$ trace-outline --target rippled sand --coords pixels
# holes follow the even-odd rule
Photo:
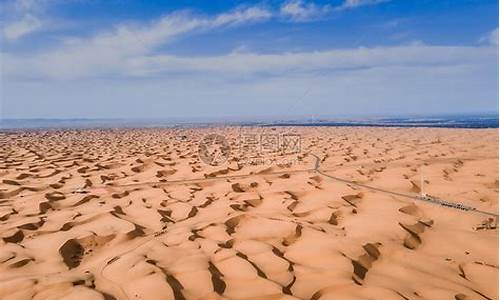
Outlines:
[[[366,128],[232,128],[45,131],[0,133],[0,299],[446,299],[498,299],[498,232],[495,219],[488,215],[444,207],[358,186],[329,178],[316,171],[316,165],[325,174],[394,192],[414,195],[421,191],[421,175],[424,179],[424,193],[496,214],[498,209],[498,130]],[[291,154],[273,153],[242,147],[242,136],[270,135],[282,138],[282,134],[300,134],[300,152]],[[218,166],[207,165],[199,159],[198,142],[210,132],[226,136],[231,149],[228,161]]]

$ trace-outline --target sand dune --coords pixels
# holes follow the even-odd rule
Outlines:
[[[246,128],[91,130],[37,131],[0,134],[3,144],[0,158],[0,299],[379,299],[498,299],[498,231],[495,217],[474,212],[448,208],[362,187],[367,185],[402,194],[424,193],[489,212],[498,211],[498,130],[367,128]],[[241,134],[301,134],[301,151],[297,153],[248,153],[238,145]],[[198,158],[198,141],[211,132],[225,135],[232,152],[222,165],[208,165]],[[324,174],[353,182],[334,180]],[[316,162],[323,173],[315,171]]]

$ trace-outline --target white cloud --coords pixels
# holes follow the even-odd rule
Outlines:
[[[499,44],[499,29],[497,28],[493,30],[479,39],[479,43],[483,44],[487,44],[495,46],[498,46]]]
[[[137,57],[124,64],[124,71],[132,76],[158,76],[177,73],[215,73],[219,76],[226,75],[233,78],[240,76],[258,75],[262,77],[269,76],[280,76],[284,74],[298,74],[324,72],[349,72],[361,69],[373,69],[392,66],[414,68],[426,67],[427,68],[447,66],[484,64],[495,57],[495,49],[483,47],[441,47],[416,44],[407,46],[395,47],[363,48],[314,52],[270,54],[233,53],[226,55],[211,57],[193,57],[185,58],[165,55]]]
[[[250,8],[236,10],[231,12],[218,15],[213,21],[209,21],[211,27],[219,26],[223,26],[229,24],[238,24],[247,22],[263,20],[272,17],[272,13],[266,9],[259,7],[248,7]]]
[[[313,3],[305,3],[300,0],[290,0],[283,3],[280,9],[280,14],[291,19],[295,21],[307,21],[316,19],[320,18],[324,16],[331,11],[331,6],[327,5],[324,6],[320,6]]]
[[[16,40],[24,36],[34,32],[38,30],[42,27],[42,22],[37,18],[31,15],[26,15],[23,19],[11,23],[6,25],[3,30],[3,35],[7,40],[11,41]]]
[[[45,28],[47,24],[44,20],[43,13],[47,5],[50,0],[6,0],[0,3],[0,23],[2,27],[1,34],[2,39],[7,42],[12,42],[37,31],[39,31]]]
[[[160,35],[161,29],[139,39],[129,31],[119,30],[120,34],[111,36],[99,36],[88,42],[88,48],[83,48],[81,40],[68,45],[63,49],[30,57],[11,55],[4,55],[4,76],[19,79],[25,78],[60,79],[64,80],[90,78],[169,78],[189,75],[190,76],[213,74],[222,78],[238,78],[280,76],[287,74],[291,75],[339,72],[354,72],[361,69],[374,69],[386,67],[425,68],[429,69],[449,66],[480,65],[488,65],[496,59],[496,49],[492,47],[469,47],[429,46],[422,44],[412,44],[405,46],[393,47],[361,48],[310,52],[271,54],[256,54],[238,51],[219,56],[187,57],[179,57],[166,54],[152,55],[148,50],[156,43],[172,36],[175,32],[168,31],[170,35]],[[183,29],[192,28],[193,23],[187,23]],[[177,30],[181,30],[181,26],[174,26]]]
[[[14,3],[15,7],[20,10],[29,11],[35,10],[40,8],[40,6],[45,4],[46,0],[15,0]]]
[[[41,77],[62,78],[60,79],[113,75],[121,76],[125,66],[135,59],[148,54],[157,47],[165,44],[181,34],[196,30],[210,30],[216,28],[263,20],[270,17],[271,13],[262,8],[254,7],[249,7],[218,15],[212,18],[195,17],[187,13],[173,13],[147,25],[124,25],[118,26],[112,31],[99,34],[89,38],[69,38],[63,41],[63,45],[50,51],[30,56],[21,57],[14,55],[4,54],[5,75],[11,71],[21,78],[24,71],[25,75],[36,74]]]
[[[338,7],[336,8],[341,9],[347,9],[354,8],[362,6],[378,4],[384,2],[391,1],[389,0],[346,0]]]
[[[341,4],[339,6],[333,7],[330,5],[318,5],[311,1],[311,2],[300,0],[286,0],[280,8],[280,15],[287,18],[297,22],[302,22],[315,20],[320,19],[326,16],[334,11],[340,11],[350,9],[368,5],[373,5],[381,3],[391,1],[389,0],[346,0]]]

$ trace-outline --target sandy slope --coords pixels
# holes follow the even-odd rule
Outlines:
[[[498,208],[498,130],[413,129],[383,128],[206,128],[190,129],[98,130],[0,133],[0,299],[485,299],[498,299],[498,230],[490,227],[488,216],[446,208],[361,188],[333,180],[315,172],[313,153],[322,159],[320,167],[324,173],[397,192],[419,193],[421,173],[425,179],[425,193],[495,213]],[[301,152],[282,156],[267,153],[262,156],[291,164],[251,165],[242,163],[249,154],[241,145],[242,134],[301,134]],[[198,158],[198,142],[209,133],[218,133],[227,137],[232,149],[229,161],[221,166],[207,166]]]

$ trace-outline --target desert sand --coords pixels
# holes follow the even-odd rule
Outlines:
[[[379,299],[498,299],[498,231],[495,218],[477,211],[465,211],[350,184],[349,181],[403,194],[416,195],[423,192],[434,197],[496,214],[498,210],[498,129],[476,129],[285,127],[275,128],[225,127],[186,129],[43,130],[0,133],[0,299]],[[300,136],[300,151],[291,153],[256,151],[251,143],[241,147],[241,135],[272,135],[295,134]],[[231,150],[227,161],[215,166],[200,161],[199,143],[204,136],[214,133],[226,137]],[[347,180],[335,180],[324,174]]]

